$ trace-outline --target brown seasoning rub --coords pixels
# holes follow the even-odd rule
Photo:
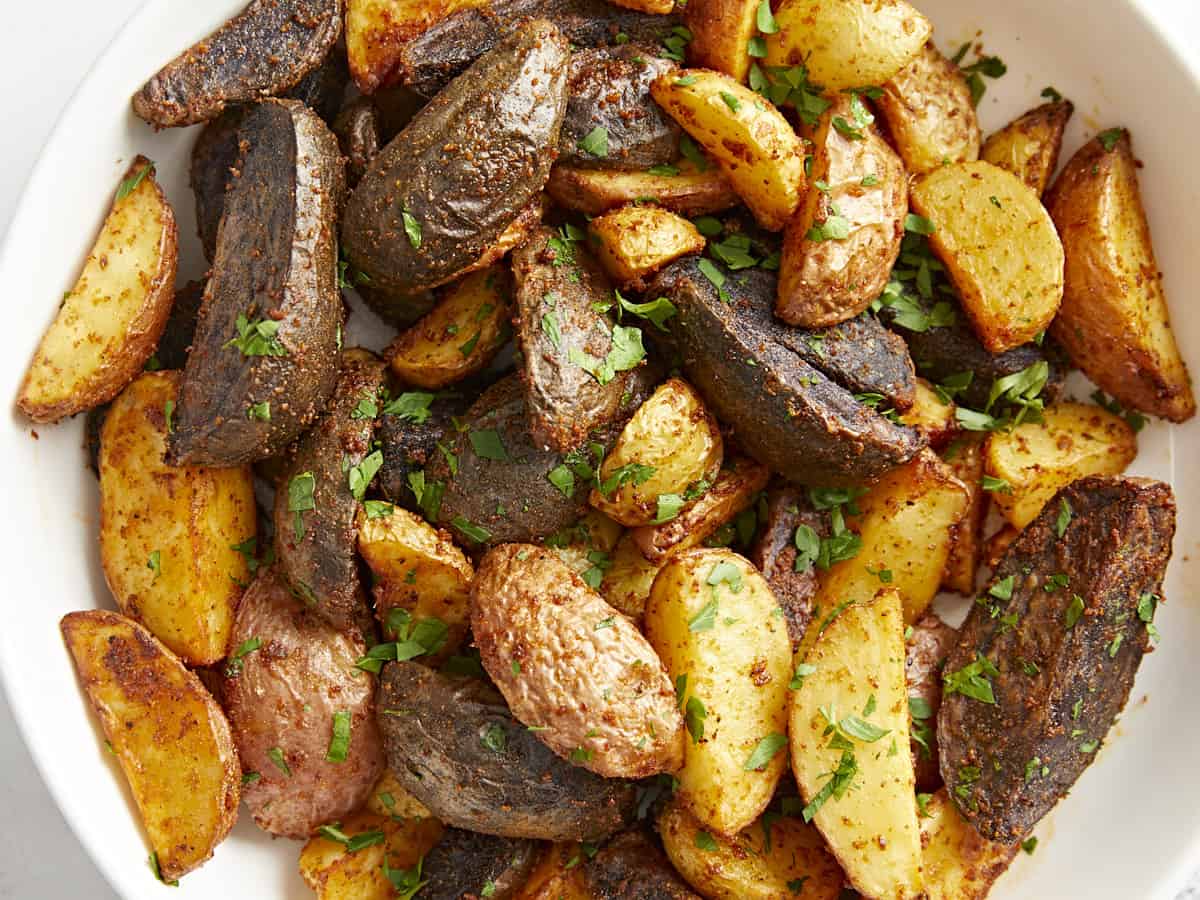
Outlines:
[[[510,900],[518,895],[538,861],[541,850],[540,844],[532,840],[494,836],[456,828],[448,828],[434,847],[425,855],[421,870],[424,884],[420,892],[422,900]]]
[[[631,830],[617,837],[592,857],[583,867],[589,895],[597,900],[700,900],[674,869],[664,853],[645,833],[639,830]]]

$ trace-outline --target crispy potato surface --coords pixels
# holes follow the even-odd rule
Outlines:
[[[432,818],[402,818],[361,811],[353,814],[335,826],[340,833],[350,839],[376,832],[383,836],[361,849],[352,850],[344,843],[323,835],[311,837],[300,852],[299,871],[306,884],[315,891],[319,900],[387,900],[396,896],[395,888],[382,870],[385,862],[391,870],[413,870],[437,842],[443,831],[442,825]]]
[[[748,53],[750,40],[757,34],[757,12],[761,0],[691,0],[683,9],[684,20],[693,37],[688,47],[688,56],[693,64],[722,72],[740,82],[746,81],[752,59]]]
[[[106,580],[123,613],[141,622],[174,653],[189,665],[211,665],[226,655],[236,607],[248,577],[247,557],[253,558],[257,517],[250,466],[226,469],[166,466],[163,456],[177,396],[179,373],[173,370],[142,374],[125,389],[109,410],[101,435],[99,470],[101,501],[100,552]]]
[[[909,747],[909,715],[905,675],[904,622],[899,591],[886,587],[871,602],[851,604],[824,624],[804,662],[812,668],[790,700],[790,733],[792,768],[807,806],[804,818],[814,821],[853,887],[867,897],[901,899],[922,897],[921,842],[914,799],[914,776]]]
[[[547,846],[540,860],[526,882],[515,896],[515,900],[592,900],[585,883],[581,863],[585,857],[584,850],[577,844],[559,843]]]
[[[1089,475],[1113,475],[1122,473],[1137,455],[1137,440],[1134,431],[1123,419],[1095,405],[1065,402],[1047,407],[1039,423],[1024,423],[1008,432],[996,432],[988,436],[984,455],[987,474],[1004,481],[1008,488],[992,492],[993,500],[1006,519],[1017,528],[1025,528],[1059,490],[1072,482]]]
[[[400,74],[397,70],[404,45],[436,22],[461,9],[475,8],[488,5],[488,0],[381,0],[346,0],[345,38],[350,70],[356,84],[363,93],[370,94],[392,83]]]
[[[642,290],[647,277],[682,255],[703,252],[707,241],[690,221],[661,207],[642,205],[629,205],[593,219],[589,224],[589,233],[594,242],[596,256],[611,278],[623,289]]]
[[[1039,197],[1044,194],[1057,168],[1065,129],[1073,113],[1073,105],[1070,101],[1060,100],[1042,105],[1024,114],[988,138],[981,149],[980,158],[1017,174]]]
[[[740,199],[728,180],[714,164],[706,160],[701,170],[694,163],[682,161],[676,165],[677,173],[664,173],[587,168],[560,164],[553,167],[546,189],[555,202],[564,208],[589,215],[597,216],[637,201],[651,201],[663,208],[685,216],[699,216],[722,211],[738,205]]]
[[[931,447],[941,448],[947,445],[959,431],[954,402],[944,402],[928,381],[919,377],[916,382],[916,390],[912,407],[899,416],[901,423],[915,428],[925,435]]]
[[[19,408],[35,422],[54,422],[112,400],[141,369],[153,351],[165,327],[173,302],[177,255],[177,227],[172,210],[154,176],[154,164],[139,155],[126,171],[106,220],[74,287],[64,295],[55,319],[45,333],[24,378],[18,400]]]
[[[1066,289],[1062,308],[1051,331],[1075,364],[1099,386],[1126,406],[1180,423],[1194,416],[1196,406],[1189,375],[1170,326],[1168,307],[1138,186],[1137,168],[1128,133],[1108,131],[1086,144],[1069,162],[1047,197],[1047,206],[1060,234],[1066,254]]]
[[[932,223],[931,245],[944,264],[980,340],[991,353],[998,354],[1031,341],[1052,323],[1063,299],[1063,246],[1051,218],[1035,193],[1015,175],[988,162],[978,161],[941,167],[918,181],[911,189],[912,208]]]
[[[676,685],[677,702],[684,712],[689,733],[677,797],[707,828],[731,836],[750,825],[765,810],[786,767],[786,709],[792,657],[786,624],[770,587],[750,562],[726,549],[706,549],[673,555],[656,577],[644,615],[645,634]]]
[[[963,819],[943,788],[931,796],[920,819],[925,887],[929,900],[984,900],[997,878],[1009,867],[1019,848],[993,842],[982,837]]]
[[[225,714],[195,675],[144,627],[119,614],[100,610],[67,614],[59,625],[84,688],[134,796],[163,880],[172,881],[206,861],[236,822],[242,773]]]

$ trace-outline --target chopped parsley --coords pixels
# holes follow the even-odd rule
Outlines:
[[[314,496],[315,480],[312,472],[304,472],[295,476],[289,481],[288,490],[288,511],[294,513],[294,528],[296,541],[303,539],[305,531],[302,513],[316,509]]]
[[[261,319],[250,322],[244,314],[238,314],[235,325],[239,335],[229,340],[223,347],[235,347],[246,357],[257,356],[282,357],[287,355],[287,351],[278,338],[279,322],[271,319]]]
[[[364,499],[366,490],[384,463],[382,451],[376,450],[366,456],[360,464],[352,466],[348,469],[348,486],[353,497],[360,502]]]
[[[781,749],[787,745],[787,736],[779,733],[772,733],[762,739],[751,754],[743,764],[743,771],[760,771],[764,769]]]
[[[122,180],[118,187],[114,202],[118,202],[124,199],[132,193],[142,182],[146,177],[154,174],[156,166],[153,161],[147,161],[147,164],[141,167],[137,172]]]
[[[388,415],[394,415],[404,420],[417,424],[422,424],[430,418],[430,407],[435,398],[434,394],[426,392],[405,392],[387,402],[383,408],[383,414]]]
[[[977,653],[976,660],[956,672],[943,674],[944,690],[947,695],[957,693],[978,701],[994,705],[996,702],[990,677],[999,676],[1000,672],[986,657]]]
[[[406,209],[402,209],[402,221],[405,232],[411,246],[415,249],[419,249],[422,244],[422,230],[420,222]]]
[[[607,158],[609,150],[609,135],[607,129],[602,126],[598,126],[593,129],[578,142],[578,148],[583,152],[595,158]]]

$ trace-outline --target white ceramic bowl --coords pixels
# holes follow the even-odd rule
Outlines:
[[[1156,423],[1142,432],[1135,472],[1173,481],[1179,498],[1179,532],[1159,624],[1164,642],[1144,663],[1129,706],[1099,757],[1071,794],[1036,831],[1041,841],[1034,856],[1021,855],[994,891],[994,898],[1172,899],[1200,855],[1200,780],[1196,776],[1199,743],[1200,617],[1189,595],[1200,583],[1192,560],[1200,533],[1192,504],[1200,500],[1200,475],[1186,460],[1200,457],[1200,423],[1172,429]],[[5,481],[5,538],[0,544],[9,594],[5,624],[0,630],[0,667],[17,721],[47,784],[73,829],[121,896],[161,900],[165,893],[146,867],[147,850],[128,791],[81,695],[57,628],[59,617],[74,609],[112,605],[97,559],[97,487],[81,456],[82,420],[35,430],[12,408],[0,434],[0,457],[11,470]],[[1143,169],[1142,182],[1181,346],[1194,371],[1200,371],[1200,313],[1189,296],[1200,278],[1190,219],[1200,208],[1200,184],[1194,159],[1200,139],[1200,59],[1184,60],[1180,35],[1159,35],[1131,0],[927,0],[918,4],[933,20],[943,49],[978,37],[1010,66],[1008,76],[990,84],[980,112],[988,132],[1037,102],[1041,88],[1051,84],[1077,104],[1064,152],[1071,154],[1089,135],[1117,123],[1131,128]],[[182,227],[180,283],[202,272],[186,172],[194,129],[154,133],[129,112],[128,98],[155,69],[239,8],[245,0],[150,1],[128,25],[90,73],[56,129],[30,181],[0,256],[0,295],[6,303],[6,324],[0,330],[0,396],[13,402],[25,366],[63,291],[71,287],[129,157],[140,151],[153,159]],[[310,898],[295,870],[299,844],[267,838],[245,816],[212,861],[182,881],[183,897]],[[350,339],[380,338],[372,322],[359,313]],[[19,827],[20,811],[9,810],[12,827]]]

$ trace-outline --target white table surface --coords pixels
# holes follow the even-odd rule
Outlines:
[[[95,59],[143,0],[66,0],[52,5],[53,26],[41,19],[48,7],[39,2],[23,3],[7,0],[4,16],[9,45],[0,60],[0,82],[14,87],[6,92],[6,135],[3,145],[4,166],[0,167],[0,236],[6,231],[28,174],[61,110]],[[16,730],[6,698],[0,690],[0,807],[5,816],[4,840],[0,844],[0,898],[27,900],[107,900],[116,896],[79,845],[43,785]],[[1200,23],[1190,0],[1146,0],[1169,28],[1187,30],[1188,43],[1200,54]],[[1200,871],[1192,885],[1179,900],[1200,900]],[[43,39],[50,29],[54,35],[50,57]]]

